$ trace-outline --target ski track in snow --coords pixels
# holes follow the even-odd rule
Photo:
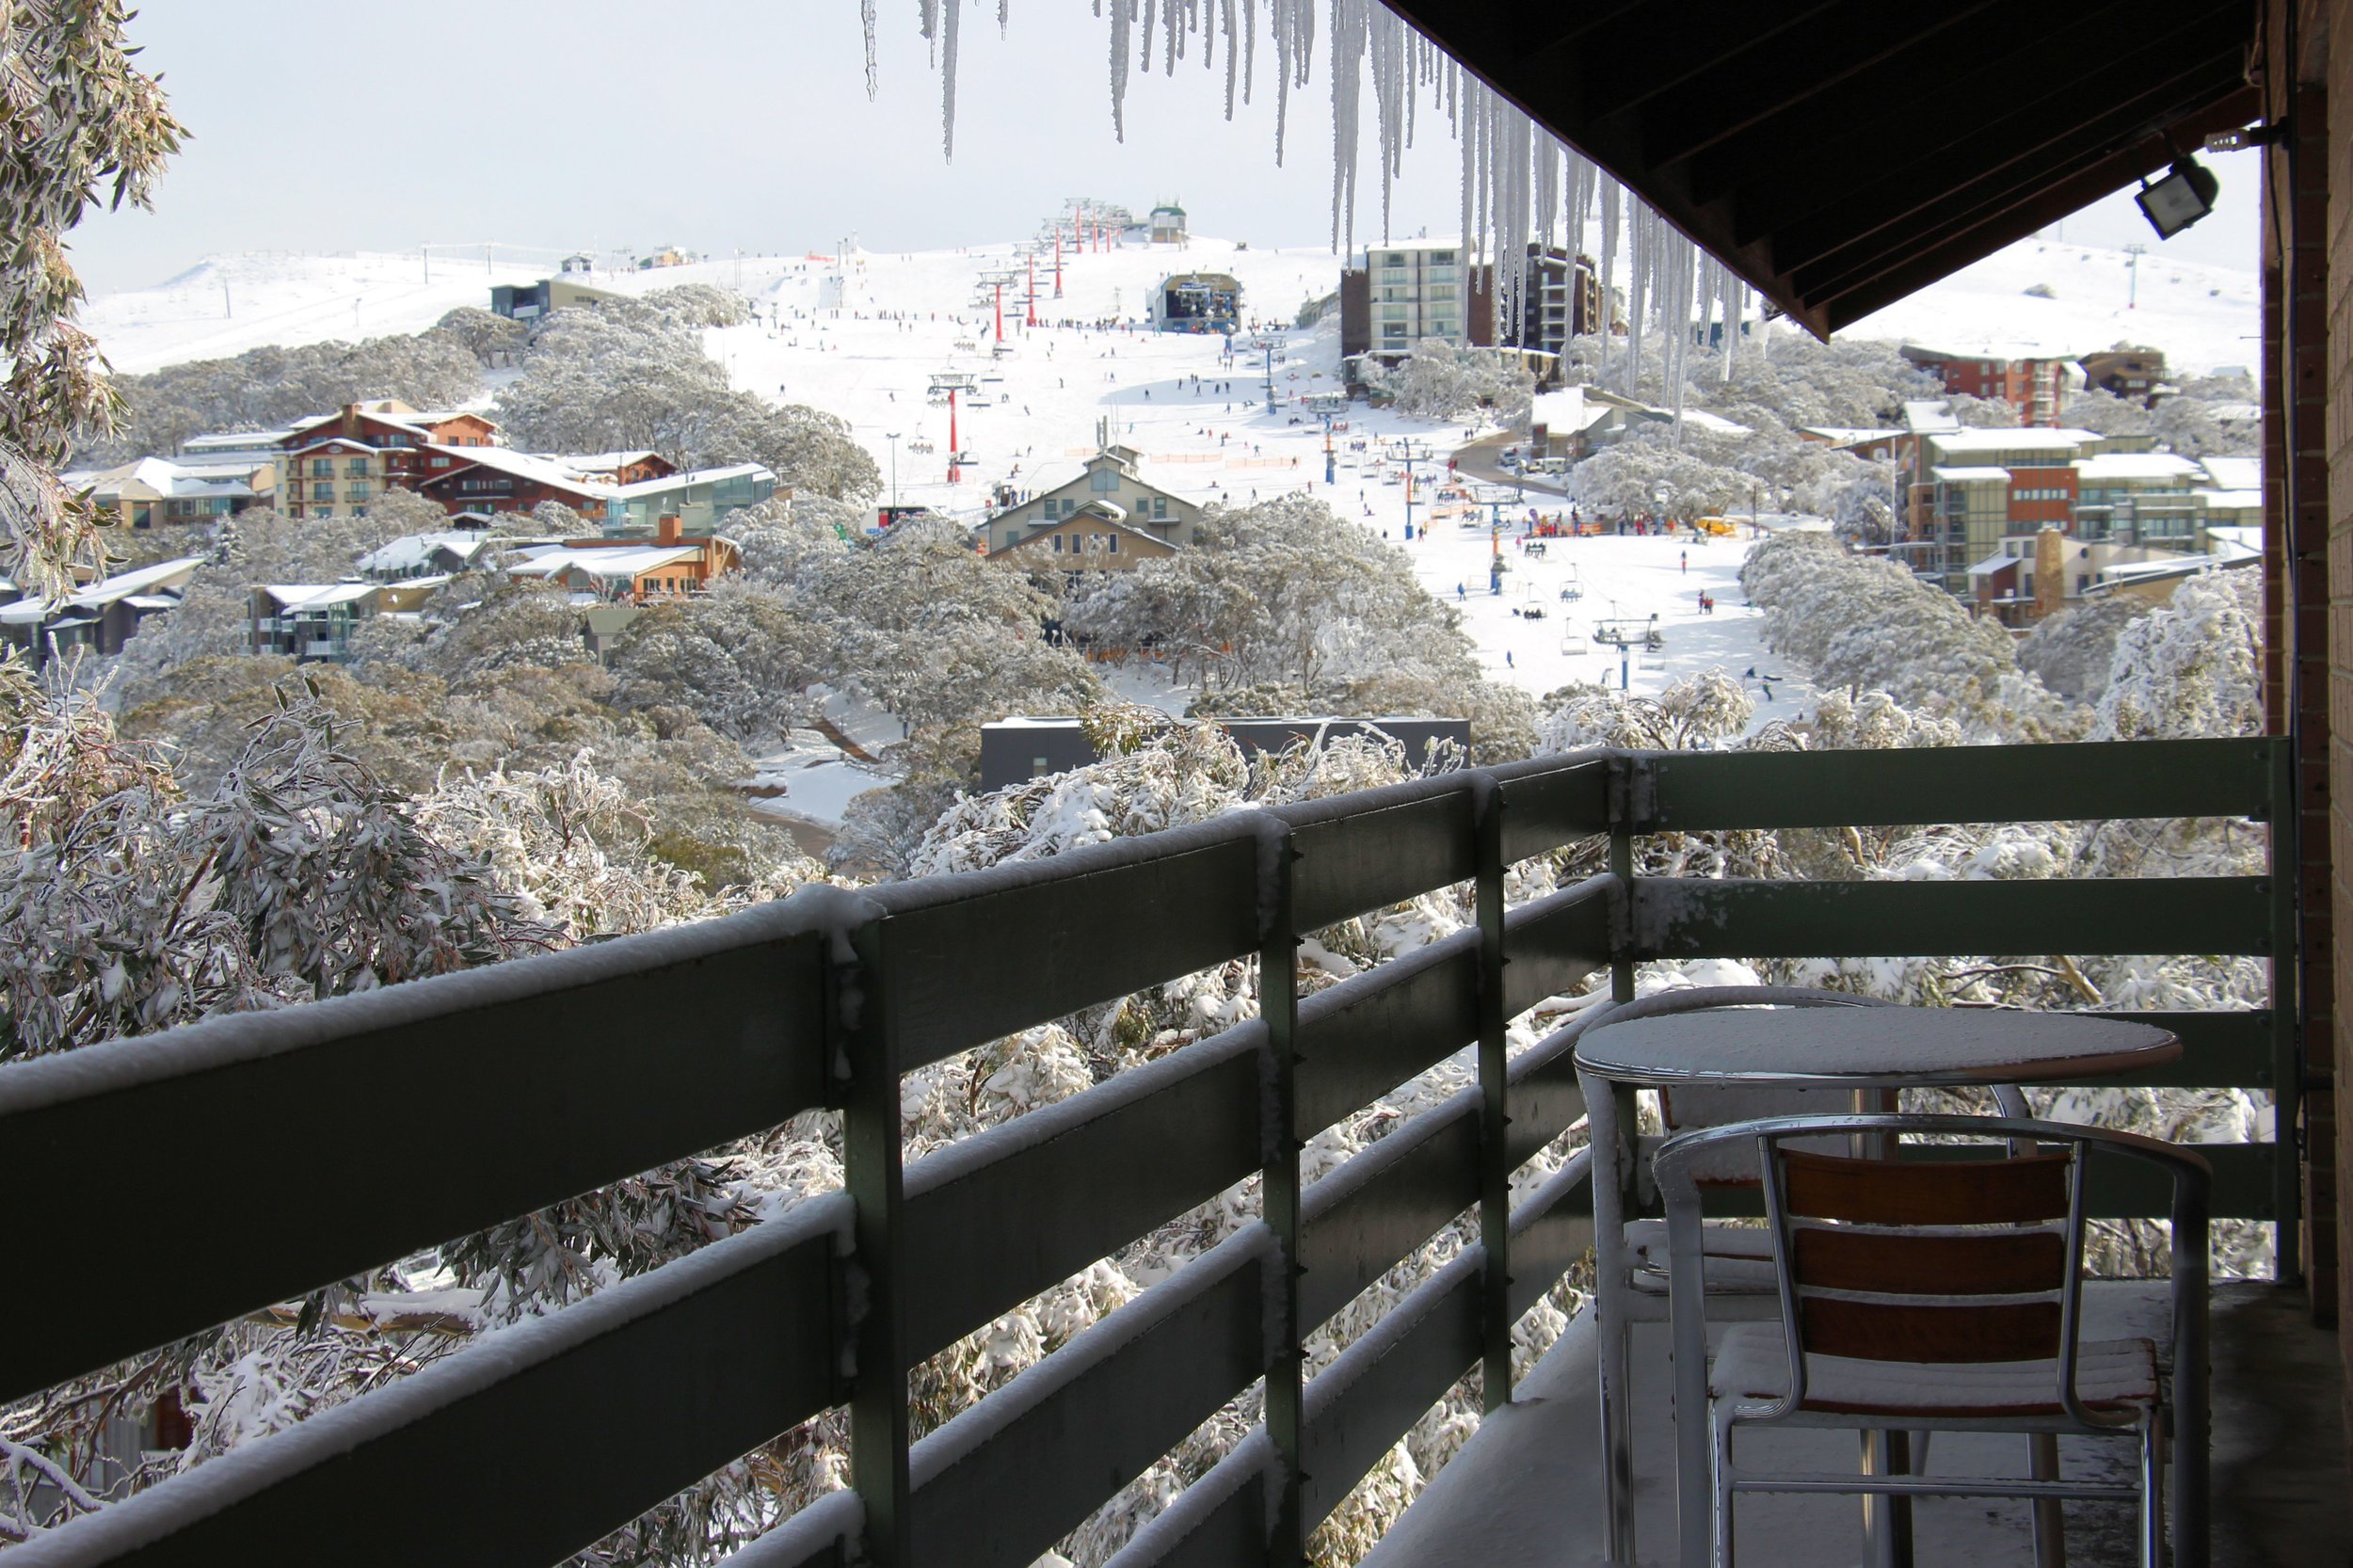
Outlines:
[[[1424,585],[1459,610],[1489,675],[1541,696],[1571,681],[1628,680],[1639,695],[1710,667],[1773,677],[1771,702],[1752,679],[1759,725],[1810,707],[1814,691],[1767,652],[1736,578],[1747,543],[1610,536],[1550,541],[1545,560],[1522,556],[1507,533],[1502,593],[1489,593],[1490,530],[1449,519],[1405,542],[1405,486],[1349,442],[1410,439],[1443,456],[1472,431],[1351,406],[1333,486],[1326,485],[1319,423],[1291,424],[1293,399],[1337,387],[1337,320],[1306,330],[1276,329],[1278,411],[1257,408],[1264,360],[1246,352],[1225,363],[1219,337],[1088,329],[1078,323],[1144,314],[1151,289],[1172,271],[1227,271],[1243,283],[1245,313],[1285,319],[1337,286],[1339,260],[1323,248],[1265,250],[1197,236],[1187,246],[1064,253],[1059,300],[1049,254],[1038,262],[1038,328],[1027,328],[1020,282],[1004,290],[1002,355],[979,275],[1027,267],[1010,245],[908,254],[856,253],[839,289],[831,257],[747,257],[587,277],[594,286],[630,295],[694,281],[738,288],[784,321],[707,332],[707,347],[741,389],[840,415],[877,463],[898,498],[977,520],[998,482],[1043,491],[1075,475],[1107,418],[1112,439],[1139,448],[1149,483],[1198,501],[1248,501],[1306,488],[1404,551]],[[2028,239],[1856,326],[1849,334],[2081,354],[2127,338],[2165,348],[2180,374],[2249,360],[2257,311],[2254,275],[2148,255],[2141,260],[2137,308],[2126,311],[2123,254]],[[98,298],[83,313],[117,368],[131,372],[260,346],[423,330],[456,305],[486,306],[491,283],[535,281],[546,267],[436,258],[429,281],[415,255],[214,257],[157,288]],[[949,409],[927,402],[929,376],[944,370],[979,377],[988,402],[957,408],[958,439],[975,462],[948,483]],[[1667,644],[1661,655],[1627,658],[1590,640],[1594,621],[1615,616],[1646,624],[1655,614]],[[1124,693],[1170,705],[1149,670],[1129,670],[1114,683]],[[887,715],[841,713],[878,743],[896,738]],[[1422,523],[1434,488],[1424,477],[1414,516]],[[837,797],[861,781],[847,772],[822,794]],[[1584,593],[1574,604],[1559,599],[1573,572]],[[2033,283],[2049,283],[2056,299],[2026,297]]]

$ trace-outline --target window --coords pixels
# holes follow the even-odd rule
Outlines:
[[[1409,312],[1407,306],[1400,304],[1389,304],[1382,306],[1383,320],[1401,322],[1407,318]]]
[[[1156,497],[1153,501],[1152,507],[1154,519],[1158,520],[1165,520],[1168,516],[1168,502],[1166,497]]]
[[[1115,469],[1107,465],[1090,472],[1090,490],[1098,493],[1115,493],[1119,481],[1119,474]]]
[[[321,458],[312,460],[311,473],[315,477],[332,477],[332,463],[331,459]]]
[[[1119,553],[1120,538],[1115,535],[1106,536],[1106,553]]]
[[[347,476],[357,478],[365,477],[369,472],[369,464],[367,458],[355,457],[347,459],[345,472]]]
[[[451,459],[445,456],[437,456],[430,459],[430,466],[435,469],[447,469],[451,463]]]
[[[1017,544],[1019,536],[1018,529],[1010,529],[1006,531],[1004,541],[1004,548],[1011,549]]]
[[[1064,536],[1058,533],[1052,536],[1053,552],[1058,553],[1064,553]]]
[[[1456,291],[1452,284],[1430,287],[1426,292],[1428,298],[1434,301],[1442,300],[1450,301],[1456,297]]]

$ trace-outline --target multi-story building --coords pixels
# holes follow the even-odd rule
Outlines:
[[[335,414],[315,416],[296,424],[280,440],[282,473],[279,493],[280,507],[293,519],[352,516],[391,488],[419,489],[438,472],[452,466],[446,455],[453,449],[497,450],[497,426],[479,414],[460,411],[422,411],[395,399],[349,404]]]
[[[1201,514],[1196,504],[1148,483],[1140,475],[1140,452],[1113,443],[1087,460],[1081,473],[1063,484],[1038,492],[991,516],[980,529],[983,552],[997,557],[1040,540],[1039,552],[1047,554],[1101,552],[1105,568],[1119,569],[1138,556],[1141,545],[1112,543],[1131,532],[1178,550],[1193,545]],[[1090,544],[1089,532],[1103,535],[1101,541]]]
[[[254,654],[271,654],[302,662],[349,662],[351,634],[357,625],[376,616],[385,594],[381,584],[364,582],[330,584],[253,585],[249,592],[249,648]]]
[[[2088,387],[2103,390],[2118,397],[2151,406],[2166,376],[2166,360],[2162,351],[2140,347],[2121,347],[2083,356],[2078,361]]]
[[[2057,427],[2070,360],[2028,348],[1993,344],[1975,350],[1908,344],[1899,350],[1908,360],[1940,377],[1946,392],[2003,401],[2017,410],[2021,425]]]
[[[1469,346],[1512,345],[1559,356],[1572,337],[1598,331],[1603,316],[1595,272],[1591,258],[1529,246],[1526,292],[1516,322],[1498,322],[1491,297],[1495,285],[1495,264],[1470,262],[1460,244],[1417,241],[1368,248],[1342,274],[1340,292],[1342,359],[1369,354],[1387,363],[1401,358],[1424,337]]]
[[[563,459],[538,456],[502,447],[449,447],[435,445],[424,451],[424,474],[412,488],[450,512],[503,513],[530,511],[544,501],[555,501],[591,520],[604,521],[620,495],[620,488],[600,479],[586,478]]]

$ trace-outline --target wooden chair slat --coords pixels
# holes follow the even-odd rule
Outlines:
[[[1800,1300],[1801,1342],[1808,1352],[1859,1359],[1913,1363],[1981,1363],[2050,1359],[2058,1353],[2063,1311],[2057,1301],[1955,1306],[1866,1302],[1812,1295]]]
[[[2009,1231],[1944,1235],[1914,1233],[1891,1234],[1801,1226],[1793,1235],[1793,1276],[1801,1288],[1917,1296],[1958,1296],[2056,1292],[2064,1286],[2067,1264],[2065,1238],[2055,1230]]]
[[[2073,1158],[2065,1153],[1978,1160],[1907,1161],[1854,1159],[1783,1149],[1785,1208],[1792,1216],[1888,1225],[2029,1224],[2062,1219],[2068,1211],[2068,1176]]]

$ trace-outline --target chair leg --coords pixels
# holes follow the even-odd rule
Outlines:
[[[1636,1561],[1635,1520],[1631,1490],[1633,1468],[1631,1450],[1630,1325],[1621,1319],[1603,1323],[1599,1373],[1602,1434],[1602,1476],[1605,1504],[1604,1524],[1606,1555],[1610,1563],[1631,1565]]]
[[[2140,1557],[2142,1568],[2162,1568],[2164,1557],[2165,1521],[2163,1476],[2165,1441],[2164,1415],[2161,1409],[2153,1409],[2142,1433],[2142,1538]]]
[[[2066,1568],[2063,1505],[2058,1498],[2037,1498],[2031,1503],[2036,1568]],[[2030,1476],[2039,1481],[2060,1479],[2057,1434],[2043,1432],[2028,1434]]]
[[[1715,1504],[1713,1521],[1714,1568],[1735,1568],[1735,1549],[1732,1448],[1734,1423],[1727,1410],[1720,1416],[1710,1412],[1715,1427],[1714,1464]]]

